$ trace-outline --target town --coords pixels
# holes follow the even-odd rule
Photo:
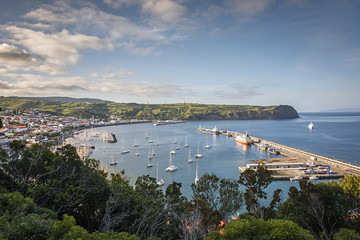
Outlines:
[[[149,122],[148,120],[122,120],[122,119],[111,115],[107,120],[101,119],[94,116],[89,119],[83,119],[72,116],[57,116],[40,112],[36,109],[8,110],[0,111],[0,119],[2,119],[2,128],[0,128],[0,147],[4,147],[14,140],[25,140],[28,144],[41,143],[50,143],[53,145],[61,144],[66,138],[71,137],[75,130],[79,130],[87,128],[93,128],[105,126]]]

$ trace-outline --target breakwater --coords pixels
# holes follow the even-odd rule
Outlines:
[[[249,135],[254,142],[254,145],[261,146],[265,145],[272,149],[277,151],[281,155],[286,157],[284,158],[277,158],[277,162],[290,162],[305,163],[310,161],[318,163],[316,165],[328,166],[337,171],[333,176],[335,178],[339,176],[348,175],[360,175],[360,166],[355,164],[317,154],[300,149],[289,146],[271,141],[254,136]],[[223,130],[219,130],[215,127],[214,129],[208,129],[199,127],[197,130],[200,132],[208,134],[218,134],[236,138],[238,136],[242,136],[246,134],[238,132],[233,131]],[[286,170],[286,175],[293,175],[297,173]],[[282,179],[282,178],[286,179],[290,176],[278,176],[274,178]],[[272,163],[274,160],[265,161],[268,159],[263,159],[265,163],[267,162]],[[300,176],[301,174],[299,171],[298,173]]]

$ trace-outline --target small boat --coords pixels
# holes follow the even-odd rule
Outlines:
[[[304,178],[300,176],[296,176],[292,178],[289,179],[292,181],[298,181]]]
[[[148,156],[148,160],[150,160],[154,157],[153,156],[150,151],[150,144],[149,147],[149,151]]]
[[[192,163],[193,162],[193,158],[191,158],[191,152],[189,147],[189,152],[188,163]]]
[[[180,146],[178,146],[177,145],[176,150],[180,150]]]
[[[311,131],[314,127],[314,125],[311,121],[308,126],[308,127]]]
[[[315,174],[314,176],[310,176],[309,179],[310,180],[318,180],[319,179]]]
[[[202,158],[203,157],[199,150],[200,150],[199,145],[199,141],[198,143],[198,153],[193,157],[198,158]]]
[[[176,151],[175,150],[171,150],[170,153],[171,155],[175,155],[176,153]]]
[[[117,165],[117,161],[116,163],[113,155],[112,156],[112,162],[110,162],[110,166],[114,166]]]
[[[254,140],[252,139],[251,138],[247,131],[246,132],[246,133],[236,137],[235,139],[235,143],[236,142],[246,145],[250,145],[254,143]]]
[[[187,141],[187,137],[186,135],[184,147],[189,147],[189,145]]]
[[[169,160],[169,164],[168,167],[164,170],[166,171],[170,171],[170,172],[174,171],[178,169],[174,164],[173,166],[172,158],[172,154],[170,154]]]
[[[136,136],[135,139],[134,147],[139,147],[140,146],[137,142]]]
[[[150,156],[149,154],[148,159],[147,168],[149,168],[153,167],[153,166],[152,162],[151,164],[150,161],[152,158],[151,154]]]
[[[153,140],[151,139],[147,142],[152,143],[153,143]]]
[[[268,153],[276,155],[281,154],[279,152],[274,149],[270,148],[268,148],[267,151]]]
[[[207,144],[203,147],[206,149],[212,148],[211,147],[208,143],[208,137],[207,140]]]
[[[159,180],[158,175],[158,162],[157,162],[156,177],[156,182],[157,186],[161,186],[164,185],[165,182],[164,181],[162,178]]]
[[[138,150],[137,149],[136,156],[139,156],[140,154]]]
[[[155,152],[153,147],[152,152],[152,156],[155,156]]]
[[[196,164],[196,171],[195,184],[197,184],[199,180],[198,171],[198,169],[199,159]]]
[[[177,144],[176,137],[174,137],[174,139],[173,144]]]
[[[125,149],[124,137],[123,140],[122,151],[119,153],[124,154],[131,152],[129,151],[131,150]]]

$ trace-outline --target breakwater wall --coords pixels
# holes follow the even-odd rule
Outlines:
[[[272,148],[277,150],[281,155],[297,157],[299,160],[303,160],[305,161],[309,160],[320,161],[328,165],[344,170],[348,174],[360,175],[360,166],[355,164],[343,161],[338,159],[332,158],[318,154],[317,154],[293,147],[271,141],[254,136],[250,136],[254,141],[254,145],[262,144],[266,144]],[[233,131],[221,130],[217,130],[217,132],[214,132],[213,129],[198,128],[197,130],[203,133],[210,134],[218,134],[225,135],[229,137],[234,137],[244,135],[244,133],[237,132]]]

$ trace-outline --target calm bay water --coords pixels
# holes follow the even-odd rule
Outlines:
[[[174,181],[182,183],[182,193],[191,199],[191,185],[195,178],[197,161],[199,161],[199,176],[205,173],[214,173],[218,176],[237,180],[239,176],[238,167],[251,163],[255,160],[274,157],[273,155],[260,151],[254,146],[248,147],[235,143],[234,139],[221,135],[217,136],[200,133],[195,130],[200,126],[207,128],[217,127],[221,130],[228,130],[242,132],[248,131],[251,135],[309,151],[315,153],[353,163],[360,164],[360,113],[301,113],[299,119],[283,120],[251,120],[217,121],[200,121],[169,125],[155,126],[151,123],[111,126],[97,129],[101,131],[107,131],[116,134],[118,142],[113,144],[105,143],[96,138],[93,143],[96,147],[91,157],[100,160],[103,166],[113,171],[119,172],[124,169],[126,176],[130,177],[131,184],[135,182],[137,177],[143,175],[148,175],[155,177],[158,163],[158,175],[165,180],[165,184],[161,189],[165,189],[167,185]],[[267,190],[270,192],[277,188],[282,188],[285,196],[290,186],[297,186],[296,182],[282,181],[272,183]],[[180,148],[173,157],[173,162],[179,169],[171,173],[165,171],[169,161],[169,152],[176,147]],[[198,152],[198,143],[203,157],[199,160],[195,159],[193,163],[187,163],[190,148],[192,157]],[[149,150],[156,152],[154,157],[151,161],[155,167],[147,168]],[[308,122],[313,122],[315,127],[312,131],[307,128]],[[109,166],[113,156],[117,164],[114,168]],[[155,142],[151,144],[145,138],[146,134]],[[130,153],[120,154],[124,146]],[[190,147],[184,147],[186,137]],[[206,144],[210,145],[211,149],[203,149]],[[134,147],[135,142],[141,146],[137,148]],[[140,156],[136,156],[137,149],[139,150]],[[174,140],[178,144],[173,144]]]

